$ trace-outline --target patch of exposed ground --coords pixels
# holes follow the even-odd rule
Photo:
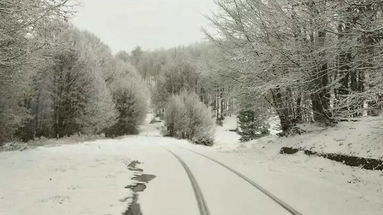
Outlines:
[[[135,183],[128,185],[124,188],[129,189],[133,192],[132,202],[129,205],[127,209],[123,214],[124,215],[142,215],[142,213],[139,202],[139,192],[143,192],[147,187],[147,184],[156,177],[155,175],[145,174],[143,173],[143,169],[137,167],[137,165],[142,164],[138,161],[133,161],[128,164],[127,163],[127,168],[132,171],[134,171],[135,175],[132,179]],[[120,201],[124,202],[128,200],[130,198],[128,197],[121,200]]]

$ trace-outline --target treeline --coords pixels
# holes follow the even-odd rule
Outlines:
[[[218,48],[209,43],[199,43],[185,47],[178,47],[165,50],[145,51],[138,47],[130,53],[122,52],[118,53],[117,56],[128,58],[130,57],[132,63],[137,69],[150,87],[151,91],[151,104],[157,116],[165,120],[166,130],[165,135],[189,139],[197,143],[208,145],[213,144],[215,122],[220,125],[225,116],[236,113],[237,109],[236,94],[234,93],[235,83],[220,74],[217,64],[220,54]]]
[[[116,55],[127,58],[130,56],[131,61],[151,87],[151,100],[153,109],[158,116],[165,120],[166,131],[165,135],[189,139],[197,143],[208,145],[213,144],[215,124],[221,125],[226,116],[247,114],[249,110],[253,111],[251,122],[244,122],[240,132],[244,136],[243,140],[248,140],[268,133],[268,124],[267,119],[272,113],[267,110],[268,107],[266,102],[252,91],[238,84],[229,76],[225,76],[226,64],[223,53],[212,43],[206,42],[183,47],[178,47],[165,50],[145,51],[138,47],[129,54],[125,52],[121,52]],[[245,117],[240,117],[238,121],[249,120]],[[190,111],[197,109],[201,111]]]
[[[152,104],[155,110],[158,115],[163,115],[165,106],[168,98],[172,95],[187,91],[196,93],[200,98],[203,103],[211,108],[213,114],[217,121],[221,121],[225,115],[230,115],[236,112],[236,106],[235,97],[238,95],[234,93],[236,84],[229,79],[221,74],[218,61],[220,61],[222,53],[212,44],[208,43],[198,43],[184,47],[178,47],[165,50],[145,51],[138,47],[129,54],[125,52],[121,52],[116,55],[121,56],[131,56],[131,61],[147,82],[151,86],[152,96]]]
[[[219,8],[217,13],[211,16],[210,20],[215,27],[214,33],[205,32],[211,42],[166,50],[147,52],[138,48],[131,53],[133,63],[152,88],[152,102],[158,115],[164,115],[170,97],[186,91],[196,93],[202,102],[210,109],[219,125],[225,115],[239,114],[239,129],[244,141],[268,133],[268,120],[270,116],[277,115],[281,125],[281,136],[305,132],[296,127],[298,123],[313,122],[327,126],[331,126],[342,120],[348,120],[368,115],[374,116],[381,112],[383,105],[382,41],[383,35],[383,2],[379,0],[350,0],[341,2],[320,0],[277,1],[271,0],[228,0],[216,2]]]
[[[113,56],[109,47],[103,43],[91,33],[80,31],[66,22],[73,10],[64,0],[52,1],[40,0],[12,1],[8,0],[0,2],[0,82],[0,143],[16,138],[26,141],[38,137],[51,137],[56,138],[78,134],[99,134],[103,133],[109,136],[137,133],[137,126],[143,122],[146,112],[149,93],[144,82],[135,68],[124,59],[117,56]]]
[[[381,112],[383,99],[382,95],[383,77],[382,69],[383,9],[383,2],[379,0],[353,0],[341,1],[311,0],[285,1],[263,0],[226,0],[217,2],[219,12],[211,17],[211,22],[215,25],[217,32],[206,35],[220,48],[226,63],[225,75],[233,78],[240,85],[255,92],[271,104],[281,121],[282,135],[296,132],[295,125],[302,122],[317,122],[326,125],[332,125],[338,121],[367,115],[375,115]]]

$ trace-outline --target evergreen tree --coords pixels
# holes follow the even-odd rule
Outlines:
[[[268,125],[266,120],[262,115],[262,114],[253,110],[241,110],[237,116],[238,120],[239,128],[240,129],[238,132],[241,136],[240,140],[244,142],[252,140],[269,134],[269,125]]]

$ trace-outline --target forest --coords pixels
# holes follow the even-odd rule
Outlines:
[[[165,122],[164,135],[188,139],[200,144],[212,145],[215,124],[220,125],[226,116],[238,115],[239,126],[238,130],[244,142],[268,134],[268,118],[277,116],[280,123],[280,137],[305,133],[297,124],[309,122],[324,126],[333,126],[342,121],[356,120],[365,116],[377,116],[383,108],[383,26],[383,2],[379,0],[353,0],[341,1],[313,0],[217,0],[218,11],[210,15],[209,19],[215,30],[204,30],[209,42],[158,50],[144,50],[138,46],[134,51],[121,51],[116,54],[96,36],[89,32],[79,30],[67,21],[76,11],[66,0],[31,0],[21,1],[5,0],[0,3],[0,143],[17,139],[26,141],[41,137],[58,138],[79,134],[95,135],[100,134],[111,137],[137,133],[150,109]]]

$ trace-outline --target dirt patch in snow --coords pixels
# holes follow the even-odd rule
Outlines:
[[[139,194],[135,193],[133,195],[133,200],[131,204],[129,206],[128,210],[123,213],[123,215],[142,215],[142,212],[140,206],[138,202],[138,195]]]
[[[146,182],[146,183],[152,180],[156,177],[155,175],[143,174],[141,175],[137,175],[132,178],[134,180],[141,182]]]
[[[140,192],[144,191],[147,187],[146,188],[146,184],[142,183],[137,183],[135,184],[126,186],[126,187],[124,188],[129,189],[136,193],[136,192]]]
[[[135,176],[131,178],[133,179],[132,180],[136,181],[136,183],[126,186],[125,188],[130,189],[133,193],[132,201],[129,205],[127,209],[123,214],[124,215],[142,215],[142,213],[139,202],[138,203],[139,197],[139,192],[143,192],[147,187],[147,183],[148,183],[156,177],[155,175],[146,174],[142,173],[143,169],[137,167],[137,165],[142,164],[138,161],[133,161],[126,165],[128,169],[135,172]],[[120,201],[127,201],[128,197]]]
[[[359,167],[363,169],[372,170],[383,170],[383,161],[381,160],[376,159],[359,157],[340,154],[330,153],[320,153],[306,149],[289,147],[282,147],[280,151],[280,154],[294,154],[300,151],[304,152],[304,154],[311,156],[316,156],[326,158],[335,161],[340,162],[346,165],[355,167]]]
[[[130,162],[128,165],[127,163],[127,168],[132,171],[139,172],[143,172],[143,169],[137,168],[136,166],[140,164],[142,164],[138,161],[134,161]]]

